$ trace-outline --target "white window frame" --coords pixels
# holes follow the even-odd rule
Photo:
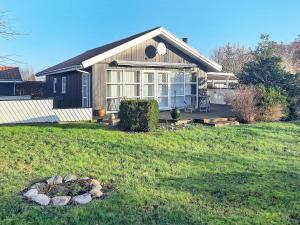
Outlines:
[[[68,78],[64,76],[63,78],[62,76],[61,82],[62,80],[61,92],[62,94],[66,94],[67,79]]]
[[[167,110],[171,108],[172,106],[172,98],[174,94],[171,93],[171,85],[174,84],[179,84],[183,85],[184,91],[183,95],[175,95],[178,97],[184,97],[184,101],[186,101],[186,97],[189,96],[195,96],[196,98],[196,103],[195,107],[198,108],[198,77],[196,78],[196,82],[187,82],[186,80],[186,76],[184,76],[183,82],[175,82],[171,83],[171,74],[174,70],[161,69],[157,70],[150,69],[130,68],[131,69],[123,68],[110,68],[106,70],[106,76],[108,73],[108,71],[121,71],[121,83],[118,83],[118,84],[122,86],[121,95],[120,97],[107,97],[106,95],[106,108],[107,106],[107,100],[110,99],[122,99],[125,97],[129,99],[131,98],[135,98],[142,99],[145,97],[154,97],[154,99],[158,101],[160,96],[159,96],[158,92],[159,84],[168,84],[168,107],[160,107],[160,110]],[[131,83],[134,84],[139,84],[140,86],[140,96],[130,97],[124,96],[125,89],[124,88],[125,85],[123,75],[123,71],[127,71],[126,70],[139,72],[140,76],[140,83]],[[143,72],[149,73],[153,72],[154,74],[154,96],[144,96],[143,89],[144,91],[144,85],[147,84],[151,84],[149,83],[144,83],[144,79]],[[196,94],[186,94],[186,84],[195,84],[196,86]],[[158,78],[158,73],[166,73],[168,77],[168,79],[167,83],[159,83]],[[117,83],[116,83],[106,82],[106,87],[107,89],[107,85],[112,85]],[[183,70],[184,75],[186,73],[192,73],[191,71]],[[107,110],[107,112],[111,113],[115,113],[119,111],[111,111]],[[163,97],[167,97],[167,96],[161,96]]]
[[[82,107],[85,108],[89,108],[91,105],[91,100],[90,96],[91,84],[90,79],[91,77],[89,72],[84,72],[81,77],[82,81],[81,87],[82,91]],[[84,97],[83,78],[85,75],[87,77],[88,82],[86,86],[87,86],[87,92],[88,92],[86,97]],[[87,99],[87,105],[84,105],[84,99]]]
[[[57,88],[56,90],[57,82],[57,78],[53,78],[53,93],[57,93]]]

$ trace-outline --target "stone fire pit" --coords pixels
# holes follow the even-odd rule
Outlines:
[[[48,179],[43,182],[36,183],[27,189],[23,192],[23,196],[28,200],[37,204],[47,206],[45,205],[62,206],[69,204],[85,204],[89,203],[93,199],[102,197],[104,195],[101,184],[98,180],[85,177],[80,178],[75,175],[70,174],[63,178],[60,176],[54,176]]]

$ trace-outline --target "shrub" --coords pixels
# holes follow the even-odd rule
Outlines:
[[[240,85],[234,92],[232,95],[229,95],[225,96],[225,101],[232,105],[232,108],[236,115],[239,120],[239,121],[248,123],[251,122],[255,121],[260,111],[258,106],[259,100],[259,94],[255,86],[250,86]]]
[[[130,131],[151,131],[155,129],[156,129],[158,123],[159,115],[159,111],[158,104],[156,100],[143,100],[137,99],[139,100],[125,100],[121,101],[119,112],[120,123],[120,127],[125,130]]]
[[[257,88],[260,96],[260,100],[259,105],[261,109],[261,114],[259,119],[263,121],[278,121],[284,118],[288,115],[288,106],[289,108],[288,97],[286,93],[286,92],[279,88],[275,87],[266,87],[260,84]]]

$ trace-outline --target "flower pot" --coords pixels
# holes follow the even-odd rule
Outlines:
[[[99,117],[103,117],[106,116],[106,109],[103,107],[99,109],[98,112]]]
[[[180,116],[181,113],[179,109],[177,108],[173,108],[172,110],[171,108],[170,114],[173,120],[177,120]]]

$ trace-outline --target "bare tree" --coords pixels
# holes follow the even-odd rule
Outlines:
[[[28,81],[34,81],[36,80],[35,73],[33,67],[28,67],[24,69],[23,69],[20,71],[22,76],[22,79]]]
[[[11,21],[8,16],[8,13],[6,12],[0,12],[0,38],[9,39],[10,39],[18,35],[20,35],[12,28],[11,24]],[[0,64],[5,65],[5,64],[18,63],[18,61],[14,59],[13,58],[11,55],[0,55]]]
[[[245,47],[238,44],[231,44],[229,43],[225,45],[214,49],[212,57],[215,61],[222,65],[223,69],[223,71],[227,72],[231,72],[235,74],[237,74],[241,71],[243,67],[247,62],[251,61],[253,57],[250,49]]]

